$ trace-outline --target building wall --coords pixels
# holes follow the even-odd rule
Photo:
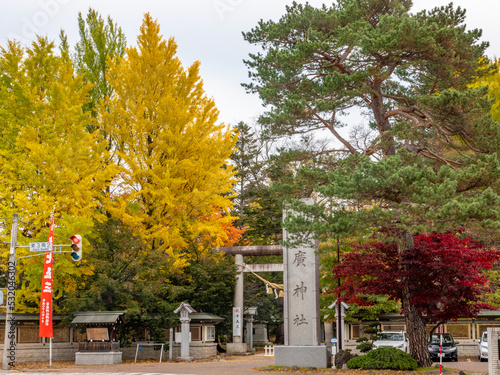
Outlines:
[[[17,344],[15,350],[15,363],[47,362],[50,360],[50,347],[49,343],[45,344],[39,343],[32,343],[28,344]],[[78,343],[52,343],[52,362],[69,361],[75,361],[75,354],[78,349]],[[3,352],[3,343],[0,347],[0,352]],[[0,356],[0,362],[2,362],[3,356]]]
[[[32,343],[28,344],[17,344],[15,354],[15,363],[49,362],[49,355],[49,343]],[[122,355],[123,360],[134,360],[137,352],[137,360],[153,359],[159,361],[161,352],[158,346],[143,346],[151,342],[134,343],[129,347],[121,347]],[[52,362],[70,361],[75,361],[75,354],[78,350],[78,343],[52,343]],[[202,359],[217,355],[217,343],[190,342],[190,356],[196,359]],[[174,344],[173,353],[173,360],[180,356],[180,344]],[[162,361],[168,361],[169,354],[166,343],[162,356]],[[0,344],[0,352],[3,353],[3,344]],[[136,350],[138,345],[141,345],[140,351]],[[4,356],[0,355],[0,364]]]
[[[19,314],[16,321],[17,344],[15,349],[15,362],[19,363],[36,362],[49,362],[50,350],[49,339],[38,337],[39,329],[36,315],[31,316]],[[87,340],[86,334],[78,328],[72,327],[59,327],[55,319],[54,328],[54,335],[52,347],[52,362],[67,361],[75,361],[75,354],[78,350],[78,342]],[[195,340],[205,340],[209,328],[215,328],[213,324],[193,324],[193,329],[197,335],[190,344],[190,356],[196,359],[208,358],[217,354],[217,344],[211,336],[208,342]],[[144,345],[153,343],[149,341],[138,341],[130,346],[121,348],[123,360],[134,360],[137,356],[137,360],[150,359],[159,360],[161,351],[158,346]],[[5,324],[0,322],[0,353],[3,353],[3,340],[5,333]],[[180,344],[173,344],[173,360],[180,356]],[[165,343],[161,361],[167,361],[169,357],[168,348],[168,343]],[[0,354],[0,363],[4,357]],[[140,350],[136,349],[141,344]]]
[[[499,344],[500,344],[500,327],[489,327],[487,331],[488,339],[488,373],[491,375],[496,375],[500,374]]]

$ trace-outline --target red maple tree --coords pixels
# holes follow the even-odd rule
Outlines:
[[[360,305],[368,305],[372,303],[363,296],[371,294],[387,295],[392,300],[401,301],[403,287],[405,283],[409,289],[409,298],[417,313],[421,314],[426,323],[434,324],[463,317],[476,317],[480,309],[496,309],[482,301],[483,293],[489,291],[488,281],[483,270],[491,268],[494,263],[500,259],[500,251],[486,248],[480,243],[468,238],[460,238],[450,233],[442,234],[427,234],[414,235],[414,248],[398,254],[397,244],[374,241],[355,245],[354,250],[346,255],[343,261],[333,268],[334,279],[343,279],[341,286],[331,291],[333,293],[340,293],[342,300]]]

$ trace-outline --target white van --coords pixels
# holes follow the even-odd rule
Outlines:
[[[479,354],[478,356],[480,361],[487,361],[488,359],[488,349],[487,332],[483,332],[481,337],[482,338],[478,340],[479,348]]]
[[[394,347],[403,351],[409,354],[409,341],[405,331],[383,331],[377,334],[377,340],[373,342],[373,349],[384,347]]]

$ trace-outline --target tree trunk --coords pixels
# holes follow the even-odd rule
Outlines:
[[[420,313],[416,312],[409,299],[409,288],[406,282],[403,288],[402,303],[406,326],[406,330],[409,340],[410,355],[417,361],[419,367],[430,367],[432,364],[429,354],[427,341],[427,337],[425,333],[425,323]]]
[[[428,349],[427,338],[425,332],[425,323],[421,314],[416,311],[410,300],[411,295],[410,286],[410,281],[406,279],[403,280],[402,296],[401,300],[403,311],[405,317],[406,329],[409,341],[409,348],[411,357],[417,361],[419,367],[428,367],[432,365]],[[398,250],[399,254],[409,250],[414,246],[413,236],[408,232],[404,231],[399,234],[400,241],[398,245]]]

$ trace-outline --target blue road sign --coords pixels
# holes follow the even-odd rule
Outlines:
[[[36,243],[31,243],[29,244],[30,252],[45,252],[50,250],[50,243],[48,242],[34,242]]]

